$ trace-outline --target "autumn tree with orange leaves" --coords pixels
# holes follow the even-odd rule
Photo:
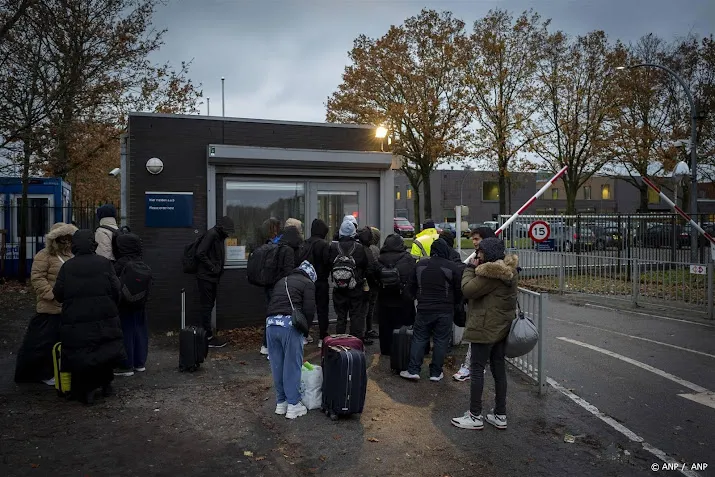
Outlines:
[[[387,127],[393,140],[393,153],[402,158],[401,169],[406,175],[415,193],[414,200],[416,223],[420,223],[420,185],[424,192],[424,219],[432,216],[431,188],[429,178],[438,165],[465,156],[465,135],[470,119],[465,76],[469,55],[463,22],[453,17],[451,13],[425,9],[418,15],[407,19],[402,25],[392,26],[385,35],[377,39],[362,35],[357,38],[349,55],[351,64],[346,67],[339,88],[328,98],[326,120],[331,122],[373,124]]]

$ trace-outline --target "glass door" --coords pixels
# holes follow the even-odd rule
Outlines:
[[[309,218],[306,222],[306,229],[310,230],[310,223],[315,217],[323,220],[329,227],[328,241],[332,238],[339,229],[344,216],[351,215],[357,219],[359,225],[362,226],[370,223],[371,218],[367,216],[367,183],[353,182],[340,183],[334,182],[327,183],[311,182],[310,191]]]

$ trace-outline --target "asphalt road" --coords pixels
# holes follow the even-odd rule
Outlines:
[[[715,396],[706,394],[715,388],[715,323],[690,322],[639,315],[589,306],[578,306],[554,299],[550,301],[546,332],[547,356],[547,375],[626,427],[652,445],[678,461],[688,463],[707,463],[710,467],[698,475],[715,475],[715,449],[713,445],[715,433]],[[698,393],[709,405],[678,396]]]

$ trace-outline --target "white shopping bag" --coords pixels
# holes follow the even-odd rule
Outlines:
[[[453,325],[453,345],[456,346],[460,344],[461,344],[463,337],[465,328],[464,327],[460,327],[456,325]]]
[[[309,369],[304,365],[301,369],[301,385],[300,389],[302,402],[308,410],[319,409],[322,405],[322,383],[323,379],[322,368],[316,365],[311,366],[314,369]]]

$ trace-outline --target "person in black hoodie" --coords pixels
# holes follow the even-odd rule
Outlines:
[[[311,237],[303,243],[301,251],[300,263],[305,260],[312,264],[316,272],[317,278],[315,284],[315,297],[319,331],[319,347],[322,347],[322,340],[328,335],[330,292],[328,280],[330,272],[330,246],[326,239],[329,229],[326,223],[320,219],[314,219],[311,225]],[[309,325],[312,326],[314,317],[308,315]]]
[[[363,316],[360,320],[364,331],[364,344],[369,345],[374,344],[371,334],[371,320],[368,320],[368,316],[371,296],[371,287],[374,286],[373,279],[376,260],[370,249],[373,239],[372,231],[370,227],[366,226],[357,230],[357,240],[362,246],[366,254],[368,262],[367,272],[363,284],[362,303],[360,307]],[[369,322],[370,327],[367,326]]]
[[[451,231],[447,230],[443,230],[440,234],[440,237],[446,242],[450,249],[450,260],[457,264],[461,275],[466,267],[466,265],[462,260],[458,251],[454,249],[455,238]],[[466,320],[466,310],[467,302],[463,298],[462,302],[455,305],[454,318],[455,323],[465,324]]]
[[[115,376],[133,376],[135,371],[144,373],[148,352],[148,330],[146,312],[146,298],[135,304],[128,302],[122,298],[119,304],[119,313],[124,339],[124,345],[127,357],[121,368],[115,371]],[[142,242],[139,236],[133,233],[128,233],[117,236],[117,245],[119,256],[114,265],[117,277],[121,278],[126,266],[131,262],[142,262]]]
[[[288,246],[283,248],[279,252],[279,266],[281,271],[280,275],[281,279],[287,276],[301,263],[300,259],[301,247],[303,240],[301,237],[300,230],[295,226],[289,226],[284,229],[278,244]],[[292,256],[288,256],[292,253]]]
[[[368,257],[365,249],[357,240],[356,228],[352,221],[347,220],[342,223],[339,232],[339,241],[331,243],[330,252],[330,262],[333,267],[331,272],[334,280],[336,275],[337,268],[335,264],[339,255],[351,256],[355,263],[353,274],[355,282],[353,288],[343,288],[333,287],[333,303],[337,318],[336,332],[343,335],[346,331],[348,318],[350,319],[350,334],[365,341],[365,314],[363,310],[363,286],[369,267]]]
[[[103,256],[96,255],[97,244],[92,230],[79,230],[72,236],[72,252],[74,256],[61,267],[53,290],[54,299],[62,304],[62,312],[60,338],[62,343],[62,371],[71,372],[71,393],[82,402],[89,405],[93,403],[95,390],[100,387],[106,397],[112,393],[113,368],[126,359],[117,305],[120,298],[120,284],[111,262]]]
[[[409,281],[416,264],[415,260],[406,250],[403,238],[396,234],[391,234],[386,239],[380,253],[377,265],[378,273],[378,300],[377,304],[378,312],[380,351],[382,355],[390,355],[391,351],[392,335],[393,330],[405,326],[411,326],[414,322],[415,311],[414,300],[410,293],[409,286]],[[400,284],[392,283],[385,283],[380,279],[384,276],[386,280],[389,275],[394,274],[391,269],[396,269]]]
[[[201,307],[201,324],[206,332],[209,347],[219,348],[225,346],[226,342],[214,336],[212,326],[212,313],[216,300],[219,282],[224,272],[225,258],[225,240],[229,235],[234,233],[234,222],[230,217],[225,216],[218,220],[215,226],[207,231],[197,248],[196,255],[198,262],[197,275],[196,273]]]
[[[434,342],[433,358],[430,367],[430,381],[437,382],[444,378],[443,363],[452,330],[455,305],[462,303],[461,282],[461,273],[457,264],[450,260],[450,249],[446,242],[441,238],[433,242],[431,249],[431,257],[418,262],[412,275],[410,284],[411,292],[417,299],[417,311],[411,348],[410,363],[407,370],[401,372],[400,376],[407,379],[418,380],[427,344],[432,335]]]

